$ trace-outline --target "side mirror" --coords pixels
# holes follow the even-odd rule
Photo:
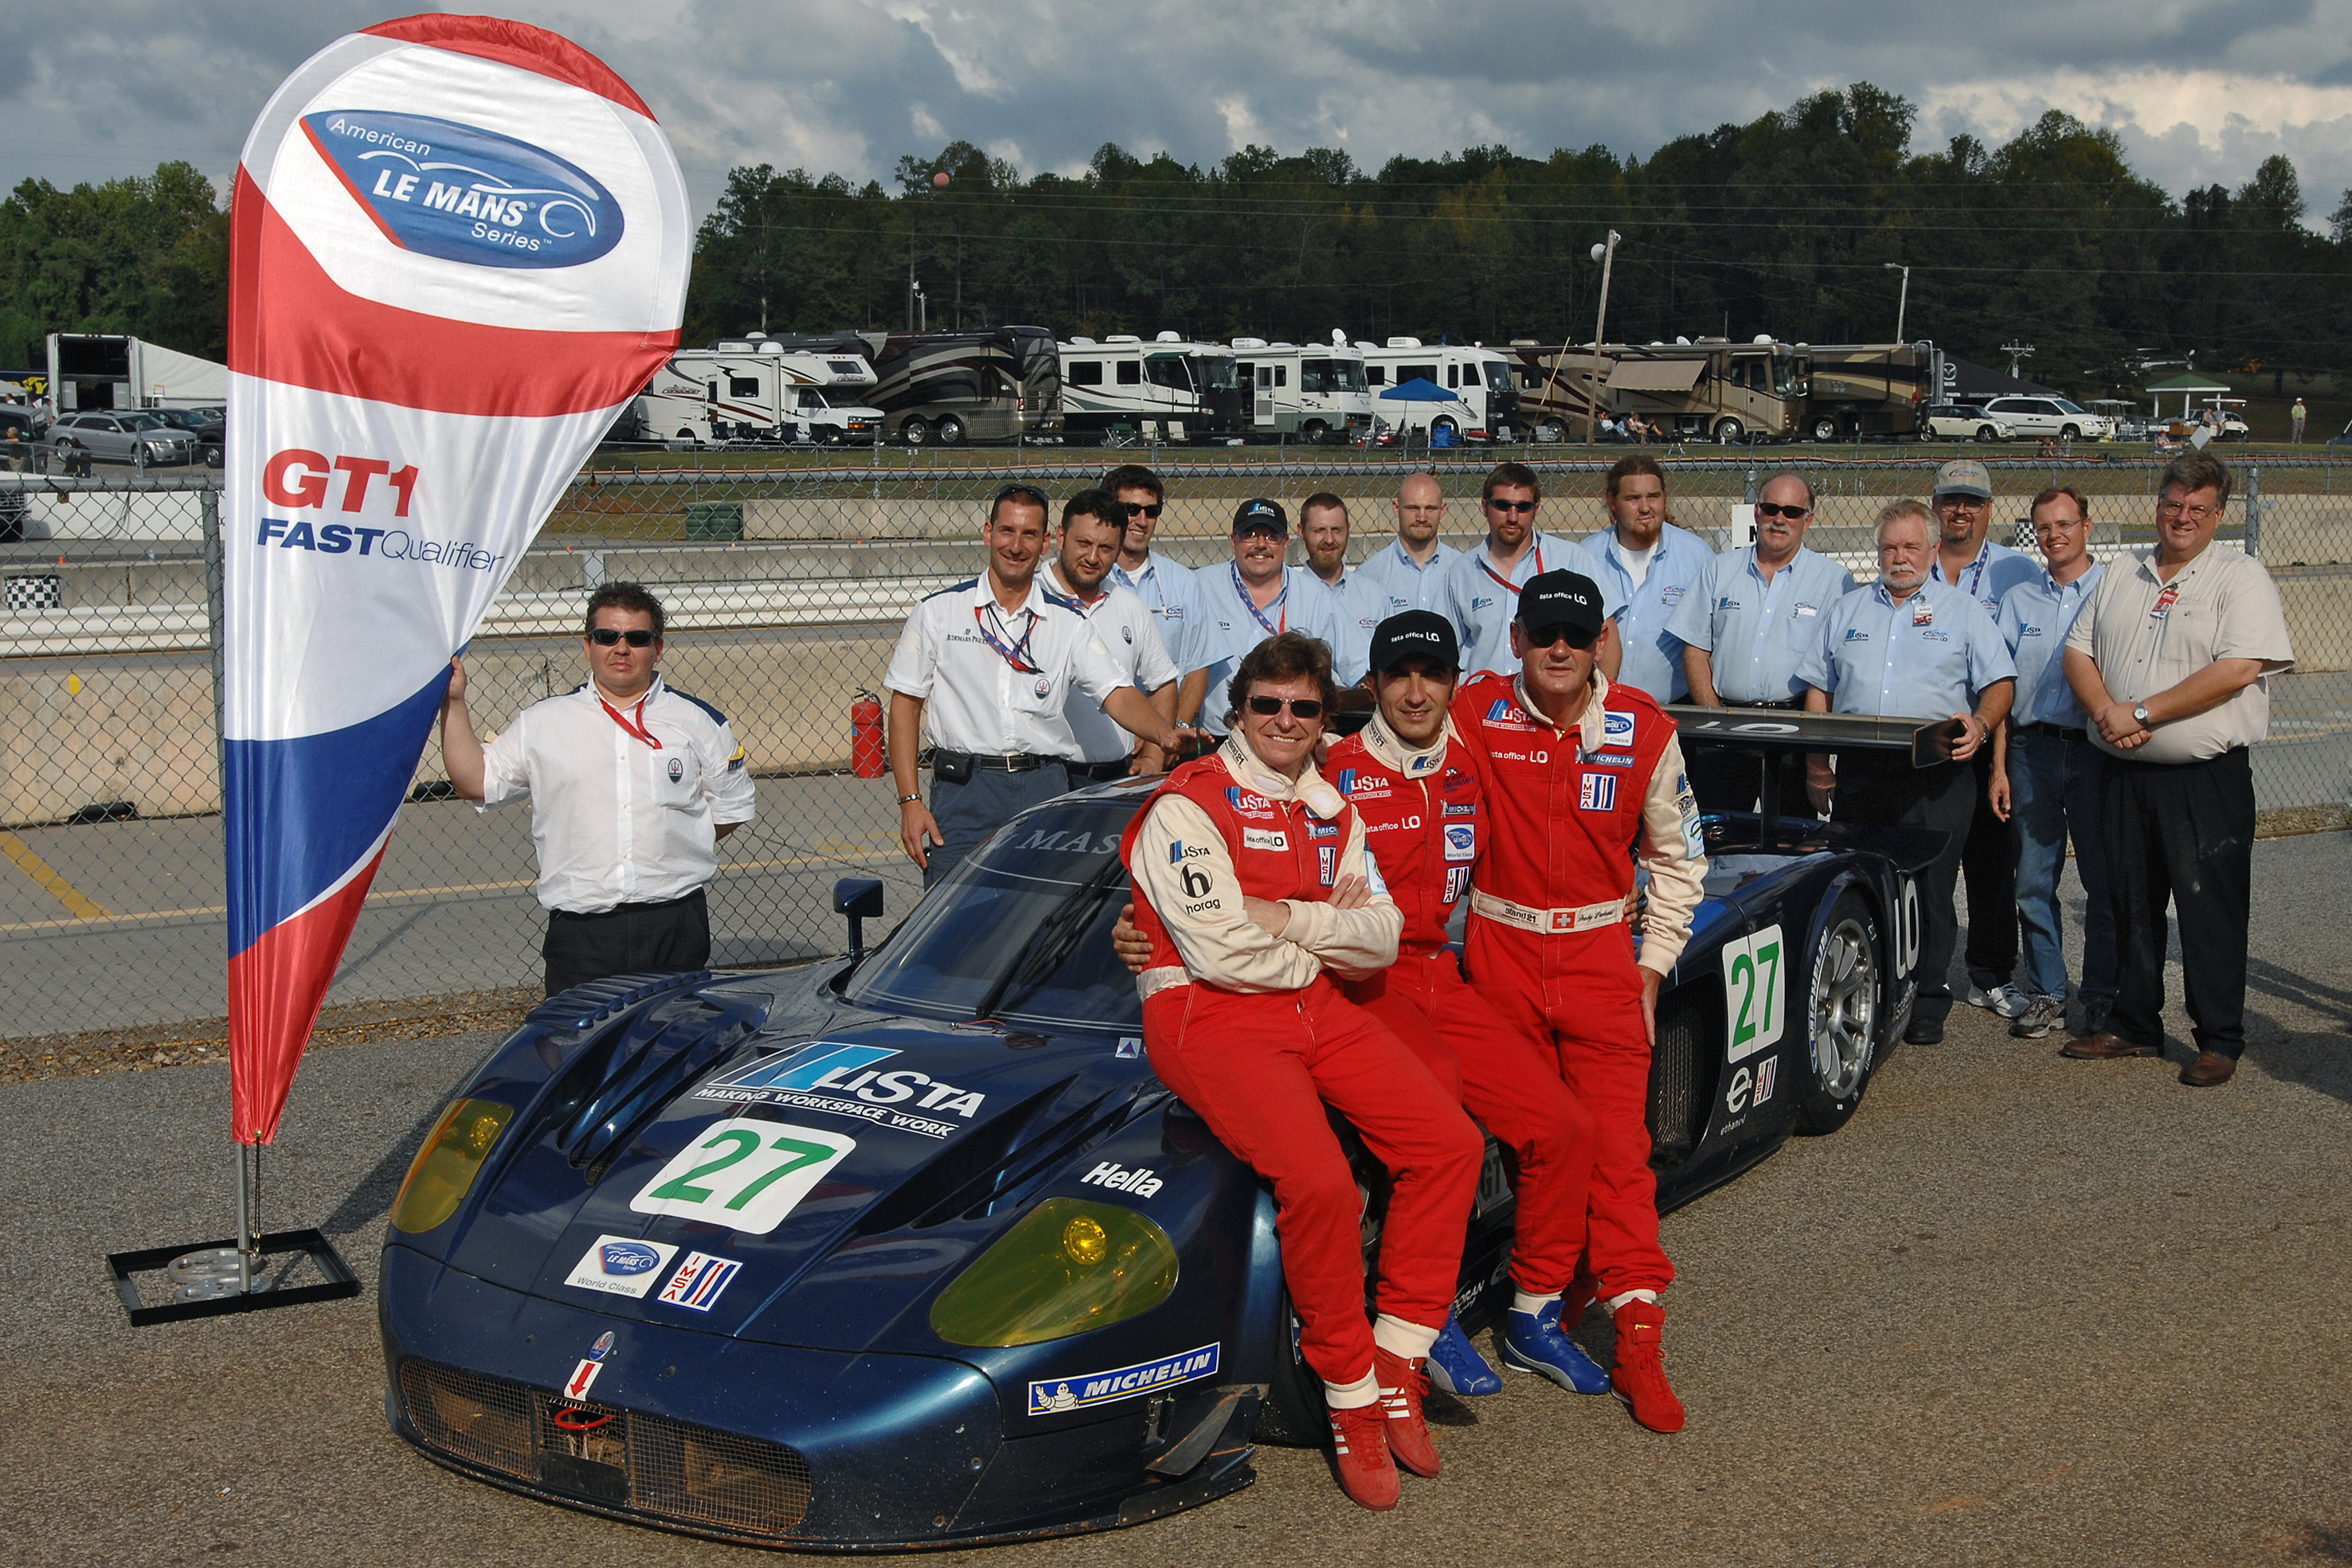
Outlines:
[[[878,879],[861,877],[844,877],[835,883],[833,902],[835,913],[847,916],[849,925],[850,958],[862,958],[866,951],[863,936],[863,921],[867,918],[880,918],[885,911],[885,884]]]

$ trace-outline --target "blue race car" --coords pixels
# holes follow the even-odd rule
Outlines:
[[[394,1430],[449,1469],[551,1501],[735,1542],[816,1550],[899,1550],[1003,1542],[1137,1523],[1248,1486],[1253,1444],[1324,1442],[1319,1387],[1297,1354],[1268,1191],[1150,1074],[1133,985],[1108,939],[1128,889],[1116,848],[1148,785],[1097,787],[1034,808],[1006,826],[871,951],[858,924],[882,913],[879,883],[845,881],[835,902],[852,920],[848,957],[778,972],[614,978],[553,997],[463,1082],[418,1153],[396,1202],[382,1260],[380,1309]],[[1759,1161],[1795,1129],[1828,1133],[1849,1119],[1909,1013],[1919,926],[1913,875],[1936,842],[1781,821],[1769,798],[1764,815],[1708,818],[1709,894],[1660,1003],[1649,1114],[1663,1208],[1685,1202]],[[1513,1203],[1503,1155],[1491,1140],[1460,1275],[1459,1315],[1475,1332],[1505,1305]],[[1686,738],[1823,748],[1916,744],[1909,726],[1806,716],[1747,727],[1683,709]],[[1370,1252],[1386,1200],[1378,1166],[1359,1152]]]

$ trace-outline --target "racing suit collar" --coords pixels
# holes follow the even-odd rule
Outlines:
[[[1311,760],[1296,781],[1286,779],[1280,772],[1263,764],[1248,746],[1238,726],[1223,741],[1217,752],[1233,779],[1272,800],[1301,802],[1317,816],[1328,820],[1338,817],[1344,802],[1337,790],[1323,779]]]
[[[1435,775],[1439,771],[1453,735],[1450,717],[1433,747],[1417,750],[1409,747],[1386,723],[1384,716],[1376,709],[1369,724],[1360,733],[1368,752],[1382,766],[1399,777],[1410,780]]]
[[[1605,730],[1604,710],[1612,684],[1596,665],[1591,675],[1591,694],[1577,723],[1582,749],[1589,752],[1600,749]],[[1550,724],[1549,720],[1533,702],[1526,687],[1523,673],[1513,676],[1514,694],[1522,710],[1538,722]],[[1556,730],[1565,727],[1554,725]]]

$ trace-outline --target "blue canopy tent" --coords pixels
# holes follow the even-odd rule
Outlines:
[[[1403,430],[1421,429],[1429,433],[1432,444],[1452,444],[1460,433],[1478,423],[1469,405],[1461,397],[1424,377],[1415,377],[1378,393],[1379,401],[1404,405],[1391,412],[1393,423]],[[1440,418],[1450,418],[1454,426],[1450,435],[1434,428]]]

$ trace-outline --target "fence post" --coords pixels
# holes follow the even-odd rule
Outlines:
[[[2262,506],[2259,465],[2249,465],[2244,493],[2245,517],[2242,548],[2246,555],[2256,559],[2261,559]]]
[[[224,817],[227,809],[225,726],[225,567],[220,518],[220,490],[207,487],[199,496],[215,739],[216,784]]]
[[[1743,501],[1752,505],[1759,497],[1759,472],[1756,466],[1751,465],[1747,469],[1745,477]]]

